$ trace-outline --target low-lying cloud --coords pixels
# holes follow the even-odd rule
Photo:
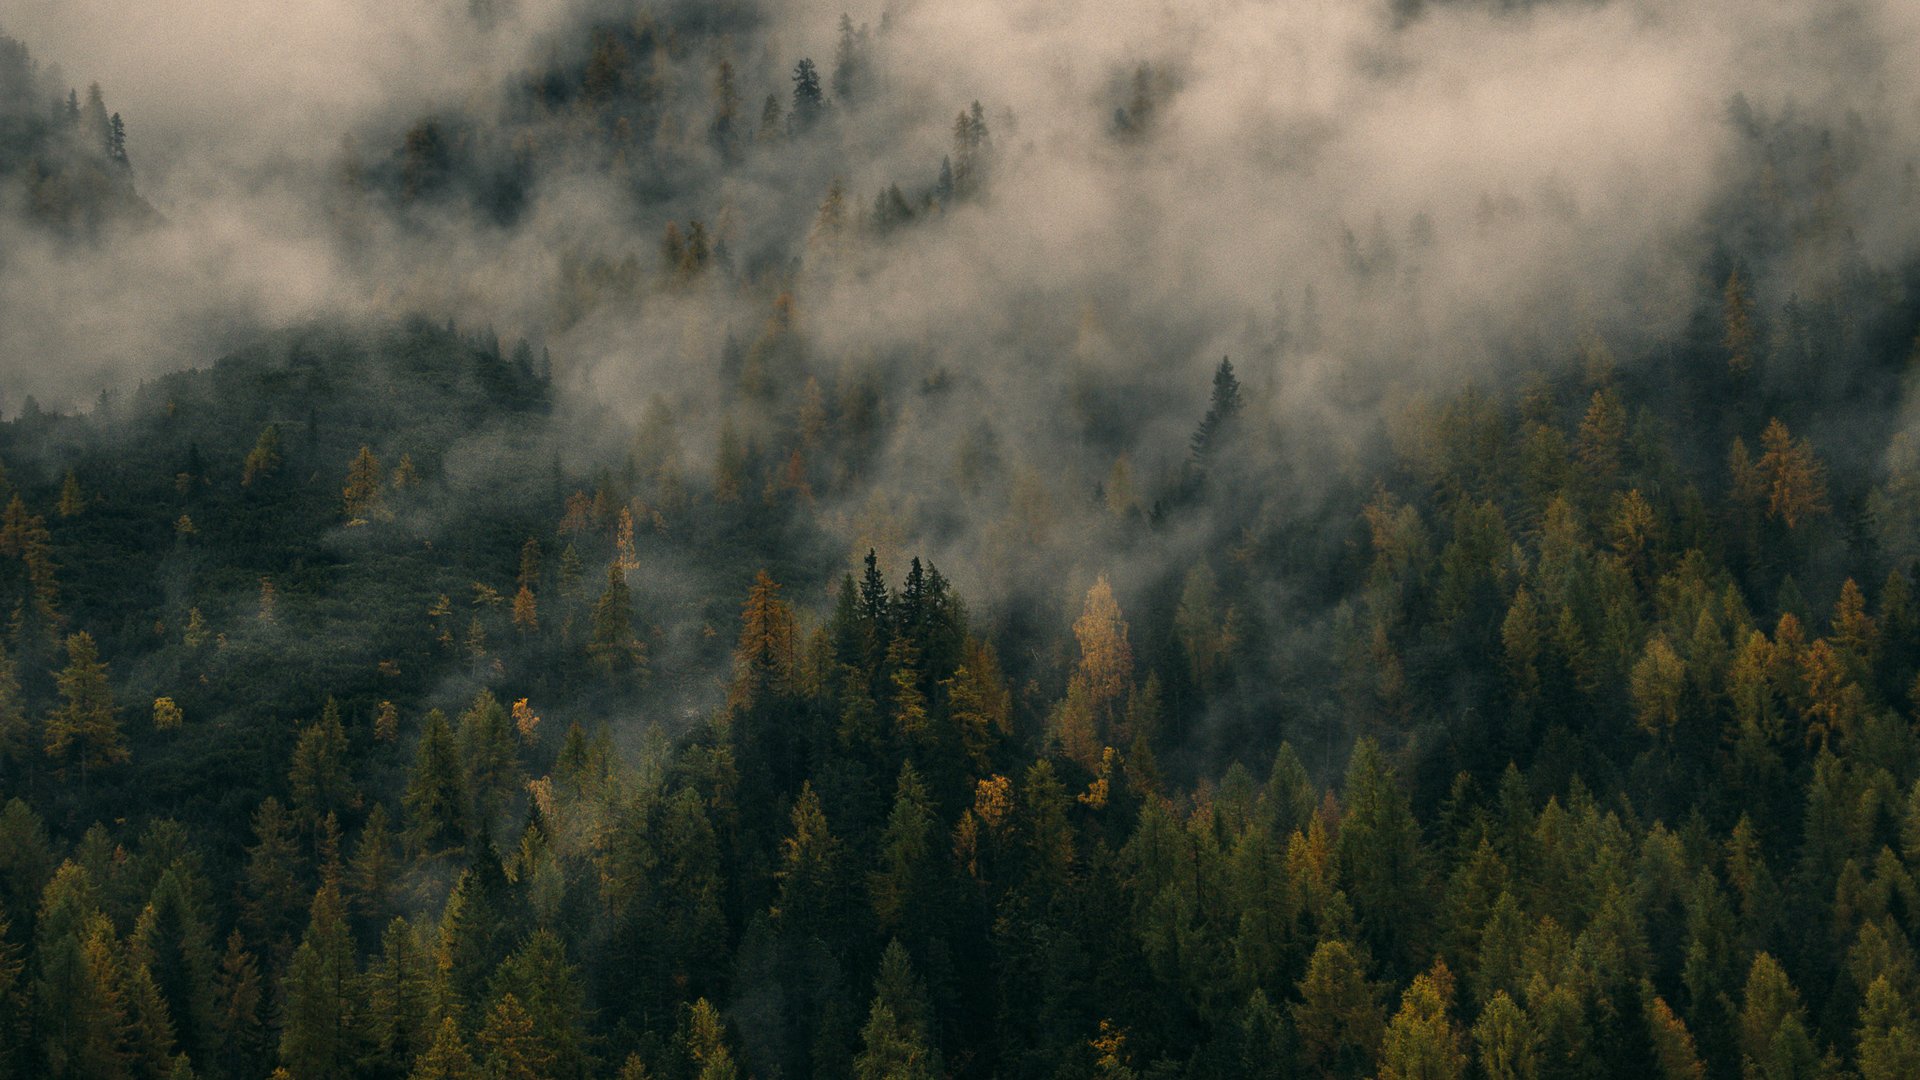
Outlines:
[[[806,134],[719,153],[707,138],[717,61],[733,63],[748,130],[803,54],[830,71],[842,4],[800,0],[699,10],[722,34],[648,58],[664,113],[654,157],[634,167],[562,152],[574,117],[508,121],[528,72],[585,55],[589,22],[684,18],[698,6],[562,2],[395,4],[339,0],[287,9],[235,4],[22,1],[3,26],[80,84],[97,78],[128,123],[139,184],[165,223],[88,248],[8,229],[0,286],[0,392],[70,407],[107,384],[183,365],[254,329],[318,315],[422,311],[545,341],[582,408],[637,424],[656,395],[677,406],[691,459],[709,454],[719,431],[718,357],[728,337],[751,342],[786,286],[817,371],[939,390],[903,397],[890,448],[838,512],[851,535],[896,539],[988,573],[991,531],[935,527],[957,513],[1002,518],[1024,498],[1070,516],[1124,455],[1148,492],[1176,474],[1213,365],[1230,353],[1259,411],[1313,436],[1298,452],[1338,461],[1361,455],[1380,418],[1413,393],[1570,361],[1596,337],[1624,358],[1681,326],[1701,291],[1711,215],[1762,169],[1735,112],[1868,132],[1828,193],[1857,256],[1884,264],[1910,255],[1920,77],[1905,60],[1920,42],[1920,11],[1899,0],[1620,0],[1529,5],[1242,0],[912,0],[844,5],[871,41],[869,90]],[[342,207],[337,176],[344,134],[371,160],[393,156],[408,123],[427,114],[522,125],[542,154],[528,205],[506,225],[454,208]],[[810,243],[816,211],[837,178],[856,223],[892,183],[917,207],[951,148],[955,115],[978,100],[992,139],[981,193],[892,233]],[[723,241],[744,278],[668,290],[658,255],[663,226],[694,219]],[[568,266],[632,258],[640,283],[587,311],[560,315]],[[971,496],[946,480],[984,431],[1009,469],[1000,492]],[[1833,265],[1805,257],[1758,269],[1763,301],[1817,290]],[[1055,534],[1067,550],[1091,534],[1070,527]]]

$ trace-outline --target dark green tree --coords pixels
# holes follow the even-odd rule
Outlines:
[[[336,881],[328,879],[314,896],[309,927],[289,966],[283,991],[282,1030],[279,1049],[281,1064],[295,1080],[344,1076],[355,1069],[362,1053],[365,1001],[344,903]]]
[[[427,715],[402,800],[406,812],[408,848],[418,858],[455,854],[463,850],[468,841],[467,798],[462,770],[451,729],[440,710],[433,710]]]
[[[790,121],[793,131],[802,132],[810,129],[817,121],[824,110],[825,102],[819,74],[811,58],[803,58],[797,63],[792,75],[793,88]]]

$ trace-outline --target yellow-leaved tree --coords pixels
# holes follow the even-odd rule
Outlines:
[[[1825,469],[1815,454],[1810,441],[1804,438],[1794,439],[1782,421],[1776,418],[1770,421],[1761,438],[1764,453],[1757,464],[1766,484],[1769,517],[1783,521],[1790,530],[1828,511]]]
[[[1133,658],[1127,626],[1107,578],[1102,574],[1088,592],[1082,614],[1073,627],[1082,657],[1071,677],[1066,698],[1055,709],[1052,726],[1067,755],[1091,770],[1097,766],[1103,749],[1123,711],[1133,681]]]
[[[358,525],[391,517],[384,506],[384,492],[385,486],[381,463],[368,446],[363,444],[350,465],[346,484],[343,490],[343,507],[349,525]]]
[[[112,697],[106,665],[99,658],[97,647],[91,635],[81,631],[66,639],[69,663],[56,677],[61,702],[47,717],[44,745],[49,756],[60,762],[78,762],[84,786],[90,768],[122,762],[130,756],[120,730],[117,708]]]
[[[1464,1075],[1468,1061],[1463,1049],[1463,1034],[1450,1018],[1454,980],[1444,961],[1437,958],[1431,970],[1417,977],[1403,995],[1400,1008],[1386,1028],[1382,1045],[1379,1072],[1380,1080],[1455,1080]]]

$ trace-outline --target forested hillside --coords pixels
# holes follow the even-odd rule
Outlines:
[[[860,19],[758,4],[591,3],[547,23],[500,2],[458,5],[458,33],[533,42],[480,89],[366,119],[299,184],[281,160],[248,198],[310,200],[312,235],[253,249],[233,223],[203,250],[168,220],[211,221],[175,188],[149,208],[120,121],[0,37],[0,240],[0,318],[50,310],[26,275],[203,266],[312,280],[301,318],[222,318],[192,366],[87,383],[101,354],[142,342],[115,313],[86,313],[33,353],[0,337],[0,1077],[143,1078],[1229,1078],[1902,1078],[1920,1075],[1920,249],[1908,232],[1920,148],[1895,70],[1859,99],[1727,94],[1713,105],[1711,180],[1648,208],[1637,159],[1603,165],[1611,196],[1574,168],[1475,174],[1473,190],[1424,183],[1406,220],[1323,215],[1372,143],[1330,124],[1231,125],[1217,59],[1127,52],[1054,113],[1024,119],[1021,70],[935,101],[913,74],[951,25],[904,3]],[[1563,46],[1560,30],[1648,35],[1613,5],[1369,5],[1362,49],[1325,63],[1359,72],[1355,101],[1426,94],[1414,71],[1474,35]],[[1854,3],[1836,32],[1898,44],[1893,8]],[[1223,153],[1212,187],[1185,185],[1195,146]],[[1275,207],[1216,223],[1253,191]]]
[[[125,125],[118,112],[109,115],[98,82],[88,87],[84,106],[76,88],[57,86],[56,77],[42,71],[24,43],[0,34],[0,207],[10,214],[21,214],[66,233],[93,233],[116,219],[138,221],[152,212],[133,190]]]

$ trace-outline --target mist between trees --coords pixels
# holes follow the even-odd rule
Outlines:
[[[633,3],[306,4],[296,13],[166,1],[132,10],[28,2],[1,26],[0,138],[0,1012],[0,1070],[25,1076],[552,1077],[1908,1076],[1920,1071],[1912,933],[1920,846],[1915,360],[1916,12],[1895,2],[1334,3]]]

